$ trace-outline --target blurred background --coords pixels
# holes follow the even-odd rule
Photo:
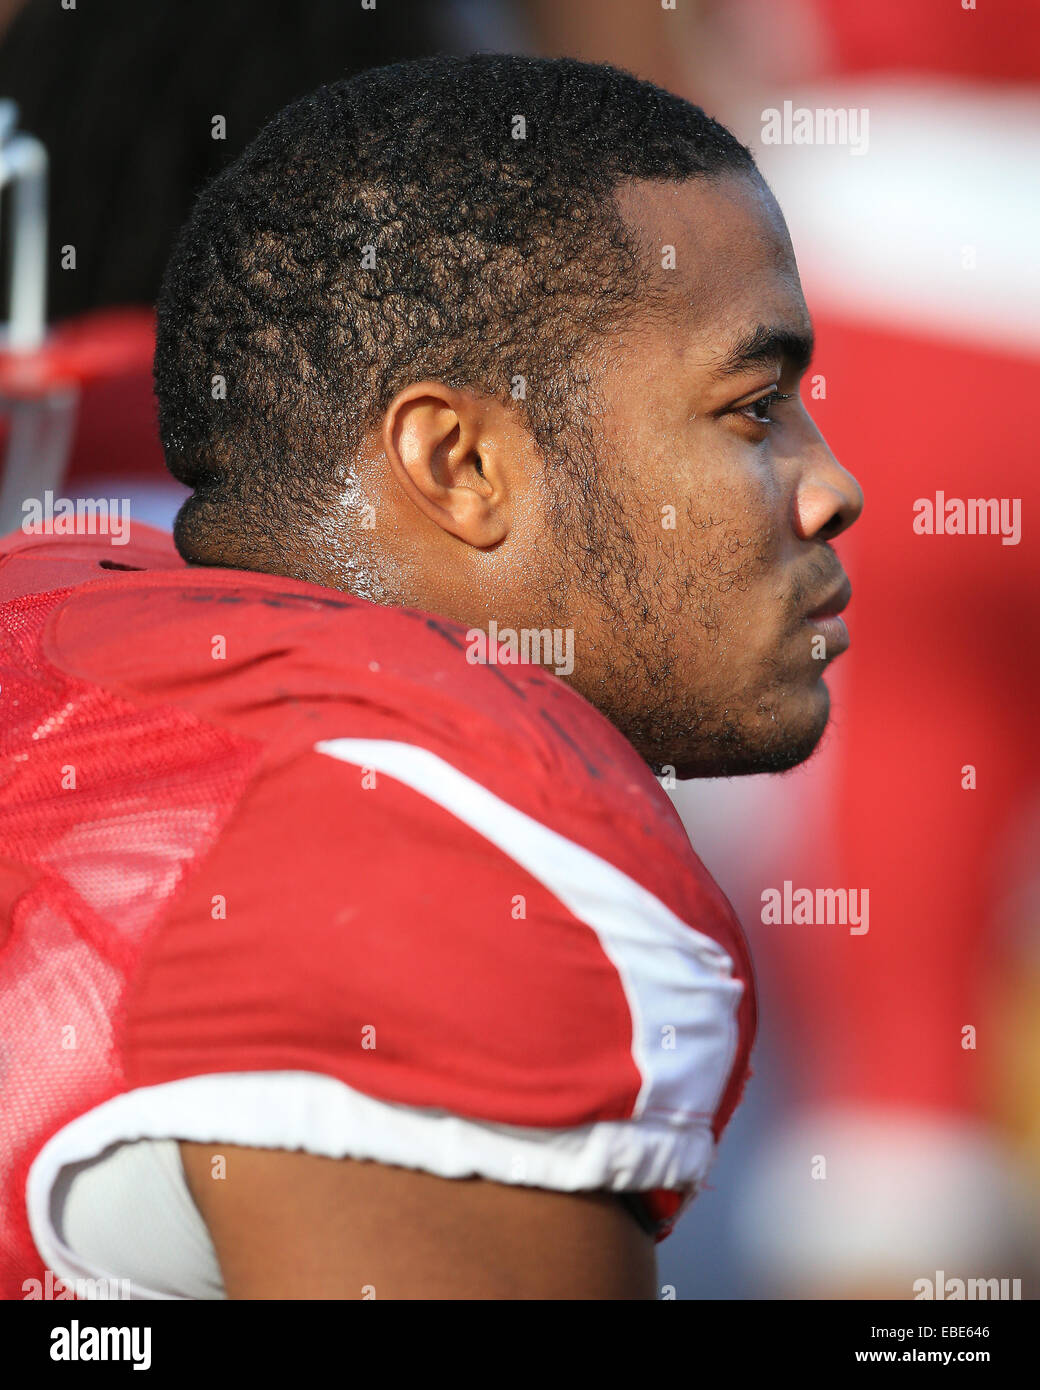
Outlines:
[[[677,1298],[912,1298],[917,1279],[1021,1278],[1023,1299],[1040,1292],[1040,822],[1036,721],[1040,555],[1032,537],[1040,471],[1034,427],[1040,371],[1040,5],[942,0],[472,0],[379,0],[374,10],[341,0],[99,0],[68,10],[53,0],[0,0],[0,100],[0,155],[5,271],[13,277],[12,332],[0,359],[0,534],[20,523],[20,499],[49,485],[66,497],[130,496],[132,516],[168,529],[185,492],[164,472],[151,393],[152,313],[162,268],[195,193],[291,98],[360,68],[434,52],[513,51],[611,61],[701,104],[750,146],[787,215],[820,345],[803,394],[832,449],[865,486],[865,518],[838,546],[853,581],[852,648],[829,676],[834,716],[820,753],[787,776],[680,784],[672,793],[699,854],[730,896],[750,939],[759,978],[762,1024],[751,1083],[722,1144],[712,1183],[661,1250],[661,1280]],[[869,890],[869,929],[762,923],[762,892],[783,886]],[[914,501],[946,497],[1020,499],[1023,537],[915,535]],[[772,142],[769,111],[856,112],[847,141],[798,142],[792,125]],[[49,223],[39,247],[39,146],[13,136],[16,121],[49,155]],[[211,138],[215,113],[226,118],[226,139]]]

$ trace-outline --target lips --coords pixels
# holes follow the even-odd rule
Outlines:
[[[806,614],[806,621],[814,622],[837,616],[845,609],[850,601],[852,592],[851,584],[847,577],[843,577],[841,584],[826,598],[816,607]]]
[[[851,598],[851,585],[847,577],[842,576],[842,582],[825,598],[818,603],[805,617],[804,622],[812,628],[817,636],[821,636],[825,643],[825,658],[828,662],[849,648],[850,638],[845,622],[839,615],[847,606]],[[814,652],[817,659],[821,654]]]

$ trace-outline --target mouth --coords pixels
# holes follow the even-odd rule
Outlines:
[[[806,615],[806,621],[815,622],[835,617],[844,611],[851,599],[852,591],[850,582],[847,577],[843,576],[841,584],[826,598]]]
[[[824,640],[827,659],[839,655],[850,646],[850,637],[845,623],[840,615],[850,601],[852,592],[850,581],[843,576],[841,584],[805,616],[805,620]]]

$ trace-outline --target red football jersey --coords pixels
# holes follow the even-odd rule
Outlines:
[[[731,907],[695,855],[668,797],[624,737],[565,683],[535,665],[474,664],[464,628],[446,620],[267,574],[185,566],[164,534],[135,525],[130,545],[114,547],[105,537],[7,537],[0,551],[0,1296],[19,1297],[25,1279],[79,1272],[49,1219],[50,1198],[61,1171],[120,1142],[163,1137],[290,1148],[558,1189],[637,1192],[662,1237],[702,1181],[746,1079],[755,1026],[754,986],[745,942]]]

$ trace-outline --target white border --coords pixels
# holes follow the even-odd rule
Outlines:
[[[665,1188],[693,1193],[703,1181],[716,1154],[710,1121],[682,1125],[641,1121],[602,1122],[567,1130],[532,1129],[471,1121],[444,1112],[388,1103],[357,1091],[332,1077],[306,1072],[210,1074],[138,1089],[113,1098],[66,1125],[44,1145],[30,1169],[26,1189],[27,1211],[34,1242],[47,1267],[63,1280],[120,1278],[120,1271],[101,1268],[66,1245],[54,1223],[50,1197],[61,1168],[96,1157],[112,1144],[147,1139],[169,1139],[302,1151],[326,1157],[367,1159],[453,1178],[476,1176],[506,1183],[565,1191],[592,1190],[635,1191]],[[165,1299],[172,1296],[131,1282],[127,1292],[134,1299]]]

